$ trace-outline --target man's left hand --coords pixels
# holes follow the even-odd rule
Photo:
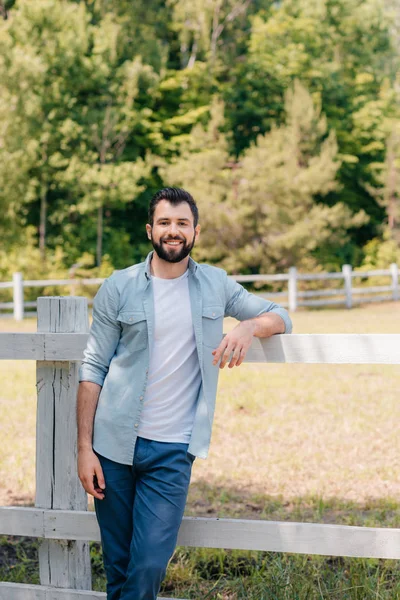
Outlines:
[[[218,361],[221,360],[219,367],[224,368],[230,357],[229,368],[240,365],[243,361],[249,348],[250,348],[254,335],[255,327],[254,321],[243,321],[224,337],[217,349],[212,352],[214,356],[213,365],[217,365]]]

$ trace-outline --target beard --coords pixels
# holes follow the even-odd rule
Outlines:
[[[189,255],[194,246],[196,234],[194,234],[192,242],[186,243],[184,239],[180,238],[161,238],[160,243],[156,242],[151,236],[151,241],[154,249],[160,259],[170,263],[177,263],[181,261]],[[175,247],[166,245],[165,241],[169,241],[178,240],[184,242],[179,246]]]

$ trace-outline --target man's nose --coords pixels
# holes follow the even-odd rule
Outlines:
[[[171,223],[168,231],[169,235],[174,236],[178,235],[179,230],[178,226],[174,223]]]

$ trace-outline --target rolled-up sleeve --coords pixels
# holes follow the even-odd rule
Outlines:
[[[84,352],[84,356],[79,373],[79,381],[90,381],[102,386],[109,369],[110,362],[115,353],[121,334],[121,326],[117,320],[118,310],[118,293],[111,279],[106,279],[95,296],[93,304],[93,319],[86,348]]]
[[[279,315],[283,319],[285,326],[285,334],[292,333],[292,322],[286,309],[275,303],[255,295],[249,292],[240,284],[227,276],[225,284],[226,298],[225,316],[230,316],[242,321],[254,318],[266,312],[272,312]]]

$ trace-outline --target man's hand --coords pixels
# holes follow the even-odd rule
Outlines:
[[[78,476],[85,490],[94,497],[100,500],[104,499],[105,495],[103,491],[105,488],[105,482],[103,473],[99,459],[91,448],[78,450]]]
[[[240,323],[230,332],[223,339],[217,349],[212,352],[214,356],[213,365],[216,365],[221,358],[221,361],[219,367],[224,368],[232,353],[233,354],[228,366],[230,368],[241,365],[245,357],[247,352],[251,345],[256,327],[254,320],[248,320]]]

